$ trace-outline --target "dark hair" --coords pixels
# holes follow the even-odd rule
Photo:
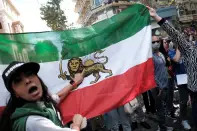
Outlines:
[[[7,104],[3,112],[0,117],[0,129],[3,131],[12,131],[12,127],[13,121],[11,121],[11,117],[12,113],[16,110],[16,108],[22,107],[25,103],[27,103],[29,102],[21,98],[17,98],[14,93],[12,89],[11,94],[11,95]],[[41,99],[46,102],[51,102],[57,110],[58,110],[56,102],[52,99],[48,92],[48,88],[47,87],[44,83],[39,76],[37,76],[39,79],[41,83],[43,91],[43,94]]]
[[[163,39],[160,39],[160,46],[159,50],[165,57],[167,54],[167,53],[164,47],[164,44]],[[167,42],[167,41],[166,40],[166,42]]]
[[[159,51],[164,55],[166,63],[166,66],[169,67],[171,65],[169,61],[167,60],[168,56],[168,53],[165,49],[163,43],[164,45],[163,40],[160,40],[161,44],[160,45]],[[166,42],[168,42],[167,39]]]

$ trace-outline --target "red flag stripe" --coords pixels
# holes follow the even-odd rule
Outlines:
[[[66,99],[61,103],[60,108],[64,124],[65,123],[66,123],[73,119],[72,118],[74,114],[80,114],[88,118],[94,117],[100,114],[102,114],[112,109],[120,106],[123,105],[128,102],[134,98],[138,95],[154,87],[155,86],[154,75],[154,71],[152,57],[145,62],[141,64],[131,68],[126,72],[123,74],[111,77],[91,86],[84,88],[78,90],[68,95]]]
[[[110,110],[119,106],[123,105],[137,96],[137,95],[142,93],[150,89],[155,86],[154,76],[153,63],[152,58],[151,58],[145,62],[130,69],[125,73],[121,75],[115,76],[88,87],[80,89],[74,92],[67,96],[67,98],[61,103],[60,108],[62,116],[63,122],[66,123],[72,120],[73,115],[76,114],[81,114],[86,117],[89,118],[97,116],[98,114],[102,114]],[[0,115],[5,107],[3,106],[2,106],[0,108]]]

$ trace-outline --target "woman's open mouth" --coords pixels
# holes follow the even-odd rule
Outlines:
[[[33,86],[29,89],[28,93],[31,94],[37,91],[38,89],[38,87],[37,86]]]

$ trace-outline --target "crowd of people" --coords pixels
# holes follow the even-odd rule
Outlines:
[[[152,36],[152,45],[155,74],[156,87],[138,96],[133,100],[126,104],[110,111],[104,114],[88,120],[79,114],[74,115],[72,122],[66,127],[62,125],[61,118],[57,106],[68,94],[72,90],[83,81],[83,72],[75,75],[75,76],[66,87],[61,90],[56,94],[50,95],[45,84],[37,74],[40,67],[38,63],[31,62],[27,63],[21,62],[12,62],[4,71],[2,76],[7,90],[10,92],[11,96],[5,109],[0,118],[0,129],[3,131],[75,131],[83,130],[90,131],[119,131],[121,126],[123,131],[131,131],[137,129],[139,124],[144,128],[150,131],[152,127],[146,118],[148,114],[156,117],[158,124],[158,131],[166,131],[173,130],[173,126],[168,126],[166,119],[170,118],[175,120],[178,119],[175,113],[175,108],[173,105],[174,90],[176,86],[179,92],[180,118],[183,129],[189,130],[193,129],[197,131],[197,62],[197,47],[191,38],[184,34],[187,32],[181,33],[178,31],[166,20],[157,15],[156,11],[152,8],[147,6],[151,17],[157,21],[158,23],[169,36],[168,38],[162,38],[158,36]],[[188,111],[187,105],[191,104],[192,110],[192,114],[189,114],[193,117],[192,121],[193,125],[192,127],[187,117]]]

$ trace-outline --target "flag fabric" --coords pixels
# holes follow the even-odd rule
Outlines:
[[[0,70],[1,74],[9,63],[14,60],[39,62],[41,66],[39,73],[40,76],[48,87],[51,94],[56,93],[67,85],[74,74],[84,70],[85,77],[83,82],[79,85],[77,89],[72,91],[60,105],[63,122],[65,123],[71,120],[74,114],[80,114],[89,118],[102,114],[127,103],[138,95],[150,89],[155,86],[154,75],[154,71],[152,58],[151,37],[150,15],[148,10],[144,5],[138,4],[133,4],[119,14],[88,27],[77,29],[61,31],[46,32],[15,34],[0,34]],[[0,109],[2,110],[9,98],[9,94],[5,88],[2,78],[0,80]]]

